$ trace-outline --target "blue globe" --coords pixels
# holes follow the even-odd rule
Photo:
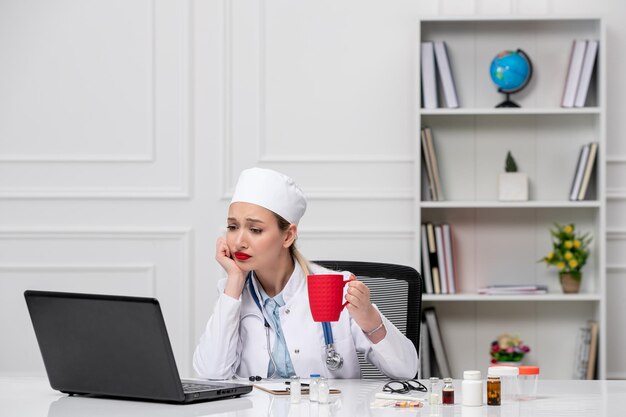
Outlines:
[[[530,80],[532,73],[532,65],[527,55],[522,51],[518,49],[517,51],[508,50],[500,52],[492,61],[490,67],[490,75],[492,80],[502,93],[512,93],[517,92],[524,88]]]

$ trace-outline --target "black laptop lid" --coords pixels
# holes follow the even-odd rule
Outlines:
[[[27,290],[25,297],[50,383],[53,389],[68,393],[108,395],[168,401],[182,401],[185,399],[159,304],[156,299],[147,298],[51,292]]]

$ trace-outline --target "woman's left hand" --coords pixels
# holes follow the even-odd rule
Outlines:
[[[370,289],[362,282],[356,279],[355,275],[351,275],[351,280],[348,284],[348,290],[346,296],[346,300],[348,303],[346,307],[352,317],[364,332],[368,332],[381,325],[382,319],[377,309],[372,304],[370,298]]]

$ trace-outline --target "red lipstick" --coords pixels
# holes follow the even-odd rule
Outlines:
[[[247,260],[247,259],[251,258],[251,256],[243,252],[235,252],[235,256],[238,260],[243,261]]]

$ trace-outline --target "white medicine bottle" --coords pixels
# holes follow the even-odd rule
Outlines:
[[[317,402],[319,397],[318,385],[319,377],[320,379],[320,374],[310,374],[309,391],[309,400],[312,402]]]
[[[483,406],[483,383],[481,377],[481,372],[477,370],[469,370],[463,372],[462,391],[462,406]]]

